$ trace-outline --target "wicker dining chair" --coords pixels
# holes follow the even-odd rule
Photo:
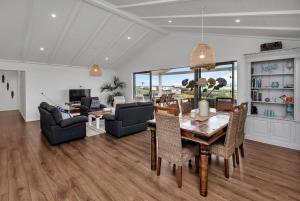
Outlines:
[[[235,149],[236,161],[238,165],[239,163],[239,150],[240,148],[241,156],[244,157],[244,147],[243,145],[245,137],[245,131],[244,133],[245,128],[245,124],[247,116],[248,110],[248,102],[243,102],[239,107],[241,111],[240,124],[239,122],[238,132],[236,136],[236,144]]]
[[[176,94],[172,93],[169,93],[168,95],[167,93],[166,102],[168,104],[173,101],[174,101],[174,95]]]
[[[181,100],[181,110],[182,114],[186,114],[191,112],[192,108],[191,102],[188,100]]]
[[[241,111],[239,107],[234,107],[232,112],[230,113],[230,117],[227,129],[225,138],[221,138],[212,144],[210,148],[210,153],[215,155],[224,157],[224,173],[226,178],[229,178],[229,171],[228,160],[232,155],[233,164],[234,168],[236,167],[235,162],[235,142],[239,124],[241,113]]]
[[[187,144],[183,146],[181,138],[181,132],[180,128],[179,117],[165,113],[159,112],[155,113],[156,123],[156,129],[158,145],[157,148],[158,159],[157,164],[157,176],[160,176],[161,164],[162,159],[163,159],[173,164],[173,169],[177,165],[177,179],[178,187],[181,188],[182,186],[182,167],[184,163],[194,158],[196,162],[196,170],[199,168],[197,163],[199,163],[199,150],[197,145],[193,144]]]
[[[217,97],[216,100],[216,110],[219,111],[232,111],[233,107],[233,99],[231,98]]]

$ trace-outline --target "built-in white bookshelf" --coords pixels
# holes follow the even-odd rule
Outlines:
[[[292,49],[286,49],[262,52],[245,55],[245,63],[248,70],[248,97],[249,109],[246,126],[246,138],[249,139],[281,146],[300,150],[300,65],[300,48],[294,48]],[[291,97],[292,101],[289,103],[289,107],[292,108],[292,113],[287,113],[287,102],[281,99],[283,95]],[[272,111],[272,115],[267,115],[266,111]]]
[[[259,61],[251,62],[251,103],[251,107],[250,114],[253,115],[265,118],[289,120],[294,120],[294,100],[295,96],[294,91],[295,82],[294,69],[294,58],[288,58],[286,59],[279,59],[263,61]],[[289,100],[293,99],[289,103],[285,100],[287,96]]]

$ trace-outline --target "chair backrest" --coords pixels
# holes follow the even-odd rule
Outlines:
[[[230,98],[217,97],[216,100],[216,110],[219,111],[232,111],[233,107],[233,100],[234,99]]]
[[[245,124],[247,116],[248,110],[248,102],[243,102],[239,107],[241,111],[240,124],[239,122],[238,132],[236,136],[236,147],[240,146],[243,142],[245,137],[245,131],[244,133],[245,128]]]
[[[83,105],[89,108],[90,108],[91,103],[92,99],[99,100],[99,97],[82,97],[81,100],[81,105]]]
[[[186,114],[191,112],[192,108],[192,106],[191,102],[187,99],[188,100],[181,100],[181,110],[182,114]]]
[[[182,148],[181,135],[179,119],[178,117],[165,113],[157,112],[156,114],[155,112],[156,124],[156,129],[158,145],[158,157],[161,157],[173,163],[180,162],[181,158]]]
[[[173,101],[169,104],[163,107],[161,106],[156,106],[155,109],[156,112],[161,111],[163,111],[169,114],[171,114],[177,116],[179,115],[180,111],[179,107],[178,100],[174,100],[176,101]]]
[[[162,94],[159,101],[160,104],[164,104],[165,103],[167,98],[167,94]]]
[[[240,108],[236,106],[237,107],[234,107],[232,112],[230,113],[230,117],[228,125],[225,140],[225,144],[224,142],[225,147],[228,151],[228,149],[234,150],[235,145],[236,137],[238,130],[239,124],[240,122],[241,112]]]
[[[155,106],[155,112],[158,113],[158,112],[163,113],[171,114],[175,116],[178,116],[179,114],[179,110],[176,108],[165,107]]]
[[[166,98],[166,102],[168,103],[174,100],[174,96],[173,98],[174,94],[175,93],[169,93]]]

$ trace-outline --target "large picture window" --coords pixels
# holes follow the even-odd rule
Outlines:
[[[186,87],[182,85],[182,81],[186,79],[190,80],[194,80],[200,77],[208,79],[209,78],[217,78],[221,77],[227,80],[227,86],[215,91],[211,94],[209,102],[211,107],[215,107],[215,97],[226,97],[233,98],[235,101],[237,97],[237,84],[236,80],[237,74],[237,63],[238,62],[234,61],[227,62],[217,63],[215,69],[209,70],[194,71],[188,67],[181,67],[166,69],[133,73],[133,95],[135,99],[139,99],[143,98],[144,100],[157,99],[162,95],[172,93],[176,98],[180,99],[189,98],[194,102],[196,107],[198,101],[201,99],[201,93],[195,89],[186,88]]]

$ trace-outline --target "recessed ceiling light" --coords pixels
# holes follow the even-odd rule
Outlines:
[[[240,23],[242,21],[239,19],[235,19],[236,24],[237,23]]]
[[[172,20],[168,20],[168,23],[172,23],[173,21]]]
[[[131,37],[129,36],[126,38],[129,40],[131,40]]]
[[[105,60],[108,61],[109,59],[109,57],[105,57]]]
[[[44,47],[40,47],[40,51],[44,51]]]
[[[52,13],[51,16],[52,18],[56,18],[57,17],[55,13]]]

